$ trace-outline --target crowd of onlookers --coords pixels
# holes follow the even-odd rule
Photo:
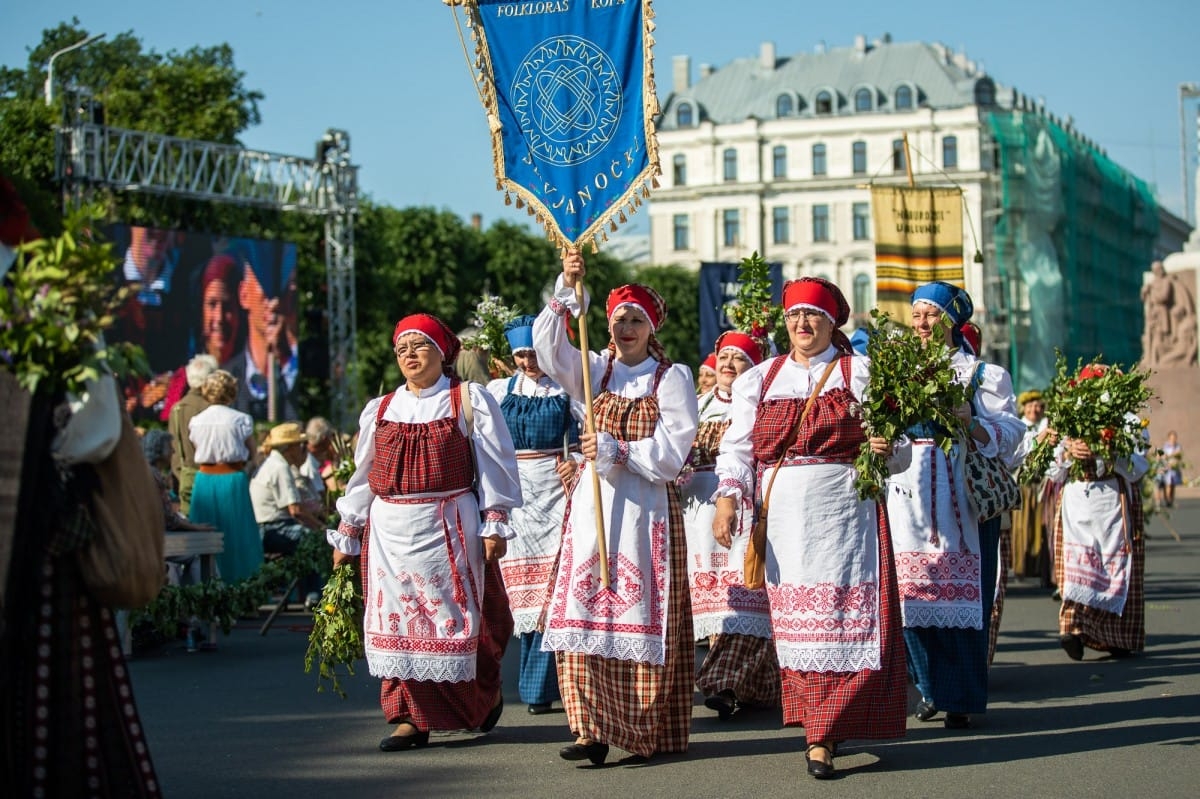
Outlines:
[[[216,557],[220,576],[227,584],[251,577],[265,559],[294,553],[306,535],[321,533],[326,526],[331,492],[336,490],[337,433],[326,419],[314,416],[304,426],[294,421],[281,422],[259,436],[253,418],[233,407],[239,387],[236,380],[208,355],[197,355],[186,366],[188,390],[168,411],[167,428],[142,431],[143,451],[161,491],[168,531],[220,530],[223,534],[223,552]],[[197,580],[197,568],[191,560],[167,563],[169,579],[175,584]],[[315,574],[301,580],[299,590],[309,608],[319,600],[320,582]]]

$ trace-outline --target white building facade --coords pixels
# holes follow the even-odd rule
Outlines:
[[[893,44],[886,37],[870,46],[860,36],[853,47],[779,59],[772,44],[763,45],[758,59],[741,59],[719,70],[701,66],[699,82],[690,83],[690,58],[675,58],[675,84],[657,129],[663,174],[650,206],[652,262],[697,267],[705,261],[736,262],[754,251],[783,265],[785,279],[809,274],[830,279],[842,288],[856,314],[866,313],[875,303],[874,247],[869,185],[906,185],[910,179],[903,143],[906,134],[913,178],[917,184],[958,184],[965,194],[964,257],[967,290],[981,299],[986,274],[974,255],[985,250],[982,227],[988,179],[984,116],[996,103],[996,85],[974,64],[941,46],[918,43]]]

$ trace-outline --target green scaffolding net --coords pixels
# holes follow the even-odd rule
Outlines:
[[[998,207],[992,237],[998,274],[1010,287],[1010,367],[1017,390],[1046,386],[1054,371],[1056,347],[1065,353],[1070,363],[1100,355],[1109,363],[1132,364],[1141,358],[1143,273],[1149,268],[1158,231],[1158,205],[1146,183],[1130,174],[1092,146],[1043,115],[1016,110],[989,114],[989,125],[997,145]]]

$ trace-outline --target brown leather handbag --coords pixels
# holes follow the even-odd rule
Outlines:
[[[140,442],[128,415],[122,411],[120,437],[109,456],[95,465],[97,487],[92,497],[93,530],[91,539],[77,550],[77,559],[84,582],[97,600],[111,608],[140,608],[156,597],[165,582],[165,520],[161,494],[142,452]]]
[[[744,586],[752,590],[762,588],[765,584],[765,570],[769,501],[774,482],[788,451],[797,439],[799,431],[815,400],[820,394],[830,374],[843,356],[838,356],[833,359],[827,367],[815,389],[810,395],[796,424],[790,432],[773,471],[763,497],[746,551],[743,569]]]

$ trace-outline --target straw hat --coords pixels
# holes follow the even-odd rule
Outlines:
[[[286,422],[272,428],[264,444],[272,448],[281,448],[293,444],[304,443],[308,439],[298,422]]]

